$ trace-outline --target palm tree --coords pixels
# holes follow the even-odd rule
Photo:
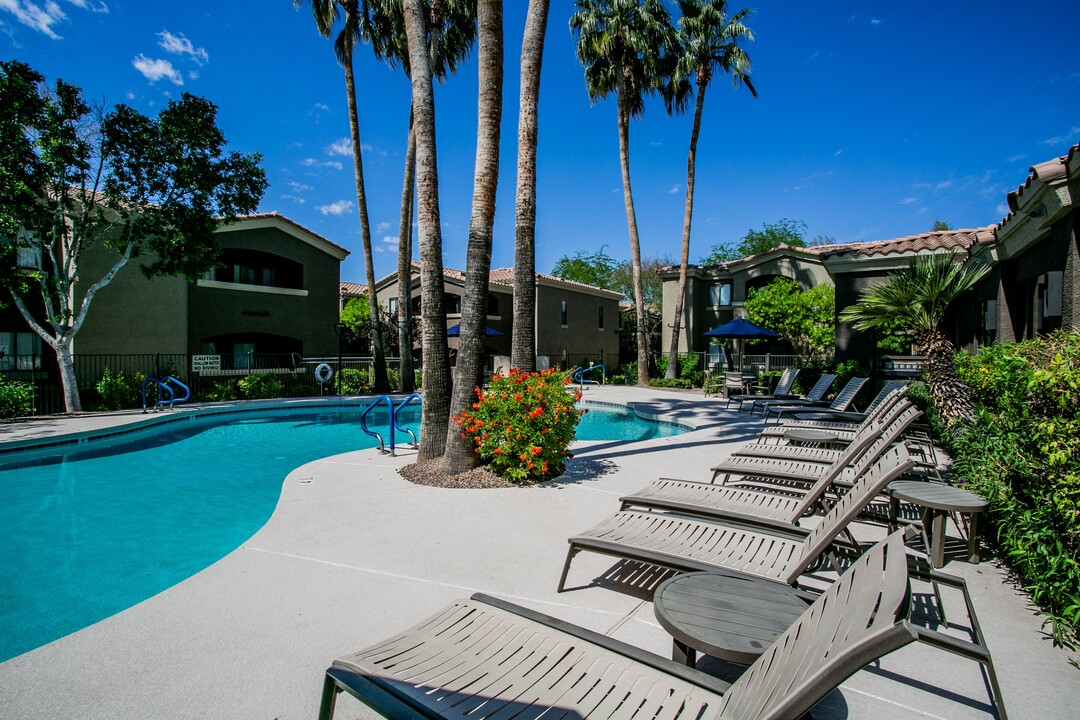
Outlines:
[[[500,127],[502,112],[503,51],[503,23],[502,0],[479,0],[477,6],[479,84],[477,142],[474,176],[474,187],[467,254],[466,275],[461,312],[459,346],[449,414],[458,415],[470,406],[474,398],[474,389],[482,385],[494,216],[499,166]],[[443,470],[450,476],[477,467],[478,461],[471,439],[462,436],[456,425],[448,426]]]
[[[364,19],[368,13],[367,0],[309,0],[320,35],[330,38],[339,18],[344,18],[344,26],[335,39],[334,48],[338,60],[344,69],[357,201],[366,274],[369,305],[371,309],[372,337],[375,376],[373,389],[377,392],[387,392],[389,388],[376,293],[370,227],[366,198],[353,66],[353,56],[356,43],[361,39]],[[294,6],[298,6],[305,0],[294,0]]]
[[[416,143],[416,197],[418,209],[418,228],[421,262],[421,303],[424,368],[422,382],[424,395],[418,463],[434,460],[443,456],[449,420],[449,380],[444,298],[441,225],[438,197],[438,181],[432,65],[430,60],[423,0],[404,0],[404,24],[407,36],[412,85],[412,102]]]
[[[398,334],[401,351],[400,380],[402,393],[414,390],[414,374],[411,351],[412,347],[411,323],[412,233],[416,144],[411,108],[403,184],[399,230],[398,271]],[[433,78],[442,83],[468,55],[475,39],[475,0],[446,0],[436,3],[425,0],[426,30]],[[371,44],[376,56],[393,68],[400,68],[411,78],[402,0],[368,0],[370,9],[364,28],[365,39]]]
[[[630,179],[629,150],[629,119],[643,115],[646,96],[656,91],[662,83],[664,58],[674,40],[669,14],[660,0],[576,0],[577,11],[570,18],[570,29],[578,35],[577,54],[585,69],[585,82],[591,100],[595,101],[615,92],[616,98],[619,147],[624,199],[630,239],[632,278],[635,298],[638,385],[648,385],[648,359],[642,286],[640,246]]]
[[[676,83],[675,92],[665,93],[669,111],[680,109],[688,91],[688,79],[693,76],[696,92],[694,115],[687,164],[687,181],[679,280],[667,371],[667,378],[675,379],[678,368],[678,351],[687,279],[695,181],[696,153],[706,89],[717,71],[731,75],[735,86],[744,85],[756,99],[757,92],[749,76],[750,59],[739,45],[740,40],[753,40],[753,34],[743,21],[753,11],[745,8],[729,18],[726,13],[726,0],[680,0],[679,40],[680,50],[675,73]]]
[[[934,404],[945,423],[970,422],[975,416],[970,390],[959,377],[954,364],[954,345],[940,329],[947,307],[963,293],[980,281],[990,269],[988,265],[957,262],[957,252],[914,258],[907,268],[890,274],[885,280],[872,285],[861,293],[859,301],[839,313],[839,320],[851,323],[856,330],[866,330],[898,321],[914,334],[916,350],[926,357],[928,381]]]
[[[530,372],[535,370],[536,349],[535,338],[535,282],[536,157],[538,138],[538,109],[541,69],[550,0],[530,0],[522,45],[519,111],[515,251],[511,366]]]

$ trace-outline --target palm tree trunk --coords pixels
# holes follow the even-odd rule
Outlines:
[[[538,107],[541,71],[548,13],[550,0],[530,0],[522,45],[519,109],[515,253],[511,366],[529,372],[536,370],[535,304],[536,300],[535,253],[536,191],[536,157],[538,142]]]
[[[400,388],[402,393],[412,393],[415,387],[415,376],[412,359],[411,306],[412,252],[412,219],[414,207],[414,197],[413,190],[415,175],[416,141],[413,125],[413,115],[411,109],[402,195],[399,232],[398,267],[398,332],[400,351]]]
[[[371,316],[371,330],[375,369],[374,389],[378,394],[390,390],[388,382],[375,285],[370,228],[367,206],[354,78],[351,46],[346,46],[344,64],[347,93],[347,100],[352,147],[356,193],[367,282],[367,290]]]
[[[675,303],[674,316],[666,377],[671,380],[677,377],[678,369],[678,353],[687,282],[691,225],[692,221],[696,166],[696,152],[699,135],[706,85],[697,82],[697,94],[687,164],[687,182],[678,289]]]
[[[418,462],[434,460],[443,455],[449,421],[449,376],[447,360],[447,346],[440,210],[439,211],[434,98],[432,84],[432,73],[426,38],[425,20],[422,0],[404,0],[405,27],[408,38],[416,144],[416,175],[419,237],[421,266],[421,291],[423,346],[423,396],[420,447],[418,453]]]
[[[936,408],[945,424],[950,426],[959,423],[971,423],[976,419],[976,415],[970,389],[960,378],[956,370],[954,360],[955,348],[945,335],[937,329],[923,331],[917,338],[917,349],[927,358],[927,374],[932,399]]]
[[[494,215],[499,165],[500,126],[502,110],[503,44],[502,0],[479,0],[477,7],[479,80],[477,146],[474,175],[474,187],[467,256],[465,287],[463,294],[459,349],[449,415],[458,415],[472,404],[475,389],[482,384]],[[478,463],[473,444],[451,423],[448,429],[444,459],[444,469],[448,475],[455,475],[476,467]]]
[[[645,328],[645,316],[641,267],[640,245],[630,179],[629,148],[629,112],[620,82],[617,98],[618,132],[620,160],[622,175],[624,198],[629,232],[631,252],[631,268],[636,318],[637,364],[637,386],[648,386],[648,359]]]

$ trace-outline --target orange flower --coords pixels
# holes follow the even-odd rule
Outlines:
[[[541,446],[532,446],[531,449],[531,453],[534,457],[539,454],[544,450]]]
[[[495,452],[496,455],[501,455],[503,451],[502,452],[502,448],[496,448],[494,452]]]

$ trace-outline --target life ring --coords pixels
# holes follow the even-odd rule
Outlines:
[[[328,364],[322,363],[316,367],[314,373],[317,380],[321,383],[327,383],[333,376],[333,370]]]

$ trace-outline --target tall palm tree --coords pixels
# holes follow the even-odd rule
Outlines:
[[[648,385],[648,358],[639,237],[630,179],[629,120],[644,113],[646,96],[658,90],[663,82],[664,59],[674,41],[669,14],[660,0],[576,0],[577,11],[570,18],[570,29],[577,34],[577,55],[585,69],[585,82],[591,100],[595,101],[614,93],[616,101],[620,162],[624,197],[630,240],[632,280],[635,296],[638,385]]]
[[[536,348],[535,337],[535,284],[536,157],[538,142],[538,108],[541,70],[548,13],[550,0],[530,0],[522,44],[519,110],[515,251],[511,366],[527,371],[535,371]]]
[[[475,0],[443,0],[437,3],[425,0],[426,31],[433,78],[441,83],[456,71],[458,64],[467,58],[475,39]],[[411,354],[412,222],[413,217],[416,143],[411,108],[410,115],[399,227],[398,276],[398,333],[401,350],[400,380],[402,393],[414,390],[414,373]],[[402,0],[368,0],[371,13],[366,18],[364,30],[365,39],[371,44],[376,56],[393,68],[400,68],[411,78]]]
[[[693,210],[697,146],[706,90],[716,72],[730,74],[736,87],[744,85],[756,99],[757,92],[750,77],[750,59],[739,44],[741,40],[753,40],[753,34],[743,21],[753,11],[745,8],[729,18],[727,14],[726,0],[680,0],[679,41],[680,50],[675,71],[675,92],[665,93],[669,111],[681,109],[690,77],[694,78],[696,97],[688,157],[686,193],[679,278],[667,371],[667,378],[676,378],[678,368],[678,350],[687,280],[691,226]]]
[[[989,265],[957,262],[957,252],[915,257],[907,268],[890,274],[885,280],[874,284],[862,291],[858,302],[839,313],[839,320],[851,323],[856,330],[866,330],[898,321],[914,334],[916,350],[926,357],[928,381],[935,406],[945,423],[970,422],[975,416],[970,390],[959,377],[954,364],[955,347],[940,329],[947,307],[963,293],[979,282],[989,271]]]
[[[387,392],[389,387],[376,293],[370,227],[365,188],[353,64],[353,56],[356,43],[361,40],[363,22],[368,12],[367,0],[309,0],[317,28],[324,37],[330,38],[338,21],[343,18],[344,24],[334,43],[335,55],[344,69],[357,201],[372,327],[371,331],[375,370],[374,387],[375,392]],[[304,0],[294,0],[294,6],[298,7]]]
[[[503,73],[503,23],[502,0],[478,0],[477,7],[479,81],[477,143],[474,176],[474,187],[467,254],[465,283],[461,312],[459,344],[449,415],[457,415],[469,407],[474,399],[474,390],[482,384],[486,341],[486,322],[496,194],[498,182]],[[460,474],[477,466],[479,459],[470,438],[463,437],[455,424],[448,427],[443,468],[448,475]]]
[[[430,60],[423,0],[404,0],[404,24],[407,36],[412,85],[412,102],[416,143],[416,197],[418,209],[418,228],[421,262],[421,303],[424,369],[422,381],[424,394],[418,462],[432,461],[443,456],[449,422],[449,384],[444,297],[441,225],[438,197],[438,181],[432,65]]]

